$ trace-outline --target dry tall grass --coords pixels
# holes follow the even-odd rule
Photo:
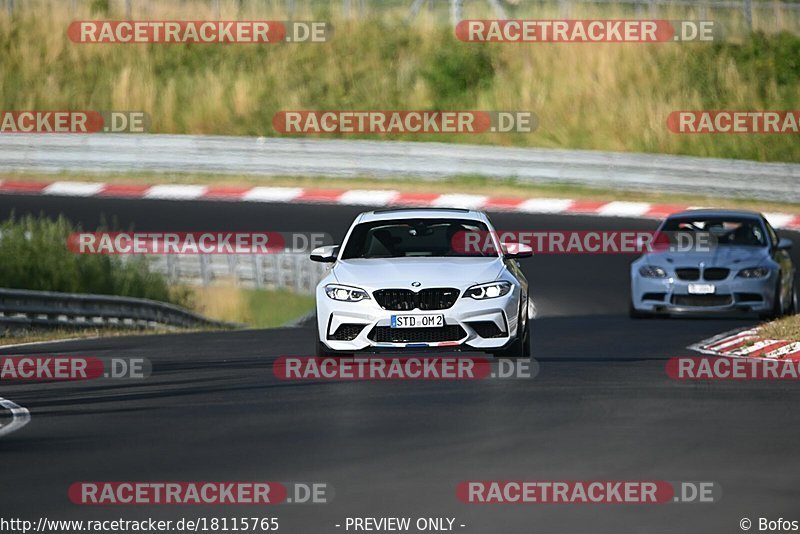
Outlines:
[[[797,136],[721,135],[681,136],[668,132],[665,123],[669,111],[687,109],[797,109],[800,98],[800,39],[790,34],[750,37],[719,44],[469,44],[456,41],[448,28],[433,16],[422,15],[409,24],[383,14],[369,19],[333,19],[334,39],[327,44],[237,45],[81,45],[68,42],[64,31],[71,20],[86,18],[120,18],[120,14],[93,15],[83,2],[71,13],[68,2],[40,2],[18,13],[14,22],[0,14],[0,109],[55,109],[144,110],[151,115],[153,132],[273,136],[272,115],[283,109],[465,109],[532,110],[539,116],[539,130],[532,134],[491,134],[451,136],[409,135],[406,139],[609,150],[656,152],[762,160],[799,161]],[[189,4],[138,2],[135,18],[168,19],[214,19],[212,4]],[[237,11],[235,2],[221,2],[221,18],[285,17],[284,2],[264,2],[273,12]],[[327,13],[313,10],[295,17],[323,19]],[[614,19],[615,12],[602,11],[595,16]],[[591,17],[591,9],[585,8],[574,16]],[[559,15],[542,11],[539,18]]]
[[[213,286],[193,288],[194,309],[205,316],[219,320],[243,324],[253,327],[267,328],[281,326],[310,312],[314,306],[314,296],[295,294],[285,290],[265,290],[247,289],[230,284],[221,284]]]

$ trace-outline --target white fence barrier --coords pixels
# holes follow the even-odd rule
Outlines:
[[[179,282],[195,285],[209,286],[214,284],[232,282],[243,287],[263,289],[286,289],[301,294],[313,294],[317,284],[325,275],[329,266],[325,264],[312,262],[307,254],[268,254],[266,255],[158,255],[148,256],[148,263],[151,272],[162,274],[171,282]]]

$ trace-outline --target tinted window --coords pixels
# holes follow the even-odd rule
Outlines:
[[[353,230],[346,244],[341,259],[417,257],[497,256],[489,251],[468,253],[454,249],[453,238],[460,232],[488,232],[487,225],[478,221],[454,219],[403,219],[401,220],[385,220],[359,224]]]
[[[721,217],[676,217],[666,220],[661,231],[668,232],[702,232],[710,234],[716,244],[720,246],[732,245],[741,246],[767,246],[767,239],[763,227],[758,220],[749,218]]]

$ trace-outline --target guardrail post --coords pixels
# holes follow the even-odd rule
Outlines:
[[[235,285],[238,285],[238,278],[236,275],[236,267],[238,263],[238,255],[227,255],[228,271],[228,276],[232,278]]]
[[[571,9],[571,5],[570,0],[559,0],[558,5],[559,3],[559,8],[560,16],[565,19],[570,17]]]
[[[463,0],[451,0],[451,21],[454,28],[457,24],[462,20],[462,14]]]
[[[415,0],[409,9],[406,19],[407,21],[413,19],[417,15],[425,1],[426,0]]]
[[[211,280],[211,275],[209,267],[209,260],[207,255],[201,253],[200,258],[200,271],[203,287],[209,287]]]
[[[282,264],[283,256],[279,255],[280,256],[276,256],[275,277],[275,286],[279,289],[283,287],[283,268]]]
[[[176,267],[177,259],[172,255],[166,255],[167,271],[167,277],[170,282],[173,283],[177,282]]]
[[[748,31],[752,31],[753,25],[753,17],[752,4],[752,0],[743,0],[743,8],[745,21]]]
[[[782,2],[779,0],[773,0],[773,7],[775,22],[775,30],[780,32],[783,28],[783,17]]]
[[[253,255],[253,269],[255,288],[260,289],[263,284],[263,256],[257,255]]]
[[[293,282],[292,287],[295,293],[300,293],[302,289],[303,285],[303,274],[302,267],[299,261],[297,261],[300,256],[299,254],[292,254],[292,271],[294,271],[295,275]]]
[[[490,5],[492,6],[495,12],[495,16],[499,19],[504,20],[508,18],[506,13],[499,0],[488,0]]]

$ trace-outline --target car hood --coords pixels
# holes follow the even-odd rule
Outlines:
[[[759,247],[735,246],[718,246],[708,251],[700,252],[696,251],[682,252],[663,251],[648,254],[642,257],[649,264],[657,265],[688,266],[698,266],[701,262],[708,266],[719,266],[732,268],[757,266],[768,257],[767,249]]]
[[[334,275],[339,283],[364,287],[388,287],[418,289],[429,287],[441,287],[464,286],[497,280],[504,267],[502,258],[456,258],[452,257],[434,258],[406,258],[370,259],[354,259],[337,262],[333,270]],[[412,286],[412,282],[419,282],[420,286]]]

